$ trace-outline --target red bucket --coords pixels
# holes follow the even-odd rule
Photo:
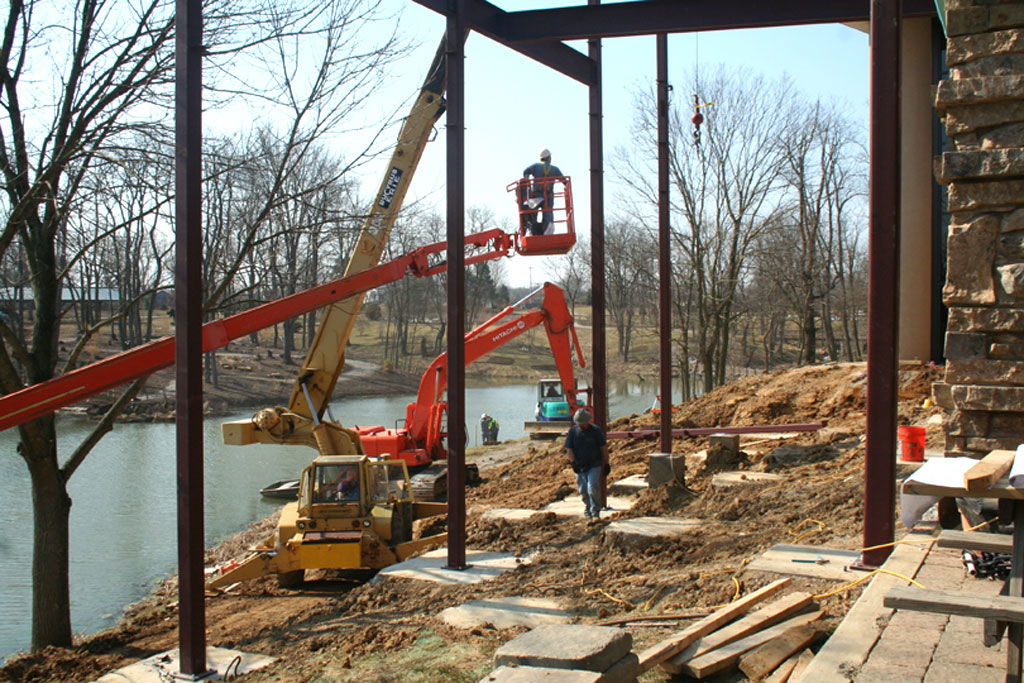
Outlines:
[[[901,461],[908,462],[923,462],[926,436],[926,428],[918,426],[900,426],[898,429],[898,437],[901,444]]]

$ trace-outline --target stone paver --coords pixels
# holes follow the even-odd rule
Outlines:
[[[495,653],[495,665],[500,666],[513,665],[586,670],[598,672],[604,672],[628,654],[632,646],[632,636],[627,632],[618,628],[583,625],[549,625],[536,628],[502,645]]]
[[[948,615],[933,613],[904,610],[896,610],[885,628],[900,631],[907,629],[921,629],[939,632],[944,631],[949,618]]]
[[[605,537],[608,542],[618,547],[640,549],[662,541],[680,536],[698,529],[704,524],[702,520],[664,517],[643,517],[631,519],[614,521],[608,524],[605,530]]]
[[[1005,640],[993,648],[985,648],[982,643],[982,620],[975,619],[976,627],[973,632],[956,631],[943,634],[932,658],[937,662],[948,662],[956,664],[973,664],[994,667],[1005,667],[1006,657]]]
[[[502,520],[513,522],[524,521],[528,519],[538,512],[538,510],[524,509],[495,508],[485,511],[481,516],[481,520],[488,521]]]
[[[174,680],[180,670],[178,649],[173,649],[134,663],[100,677],[96,683],[162,683],[169,680]],[[272,657],[219,647],[210,646],[206,647],[206,663],[208,668],[217,674],[208,680],[223,678],[232,673],[236,676],[261,669],[276,660]]]
[[[532,628],[545,624],[556,623],[568,623],[573,617],[575,613],[563,609],[557,601],[545,598],[504,597],[471,601],[459,606],[447,608],[441,612],[442,619],[449,625],[461,628],[472,628],[488,623],[499,629],[517,626],[525,626]]]
[[[1001,683],[1006,680],[1005,667],[988,667],[966,664],[940,663],[933,663],[924,679],[925,683]]]
[[[541,667],[519,666],[501,666],[481,679],[479,683],[532,683],[536,681],[549,681],[561,683],[598,683],[602,681],[602,674],[595,672]]]
[[[915,629],[899,629],[887,628],[870,653],[867,663],[872,664],[874,660],[885,662],[894,662],[903,667],[919,671],[923,674],[929,664],[942,632],[937,630]]]
[[[470,584],[492,579],[522,564],[528,564],[531,559],[516,556],[510,553],[499,553],[474,550],[466,550],[466,561],[469,567],[463,570],[446,569],[448,549],[443,547],[383,569],[370,581],[375,584],[387,577],[396,577],[422,580],[445,584]]]
[[[569,496],[562,500],[554,502],[544,507],[541,511],[553,512],[559,516],[566,516],[583,517],[585,512],[581,496]],[[608,496],[607,505],[610,509],[602,511],[603,516],[630,509],[635,502],[635,498]]]
[[[873,662],[869,660],[854,677],[855,681],[862,683],[918,683],[923,680],[926,670],[900,666],[891,662]],[[803,683],[813,683],[815,682],[802,679]]]

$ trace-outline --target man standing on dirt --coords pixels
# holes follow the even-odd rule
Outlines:
[[[569,457],[570,464],[577,476],[577,483],[585,508],[585,515],[589,523],[596,523],[599,519],[603,501],[602,492],[602,474],[608,464],[608,451],[606,437],[602,430],[591,422],[592,416],[588,410],[581,408],[573,416],[574,425],[570,428],[565,441],[564,447]]]

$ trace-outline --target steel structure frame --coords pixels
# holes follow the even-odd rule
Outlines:
[[[603,248],[603,153],[601,127],[600,38],[649,34],[870,20],[871,30],[871,141],[868,432],[865,485],[865,539],[891,541],[895,503],[893,481],[896,402],[896,361],[899,242],[899,30],[901,17],[935,16],[933,0],[780,0],[771,4],[756,0],[637,0],[604,5],[594,0],[583,6],[508,12],[484,0],[412,0],[447,17],[449,73],[447,140],[448,167],[449,307],[449,420],[461,425],[465,411],[461,335],[450,332],[463,329],[465,284],[461,271],[464,204],[464,55],[461,37],[466,29],[476,31],[590,87],[593,267],[594,316],[604,313]],[[178,232],[176,284],[179,316],[178,391],[179,569],[181,576],[179,641],[182,673],[196,678],[205,672],[205,620],[201,574],[194,580],[202,557],[201,327],[199,323],[201,235],[201,1],[177,0],[178,31],[176,91]],[[450,439],[450,506],[453,502],[448,563],[452,567],[465,567],[465,510],[458,466],[464,456],[464,443],[456,436]],[[595,318],[593,366],[597,418],[607,420],[602,397],[606,381],[603,328]],[[559,41],[589,38],[587,55]],[[876,564],[889,554],[887,548],[863,558],[865,564]]]

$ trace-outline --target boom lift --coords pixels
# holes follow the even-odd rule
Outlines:
[[[465,365],[470,364],[531,329],[543,323],[567,399],[573,411],[577,408],[577,389],[572,360],[573,349],[581,367],[587,366],[562,289],[550,282],[544,285],[517,302],[506,307],[465,335]],[[381,426],[357,426],[356,430],[365,453],[374,456],[388,455],[400,459],[411,467],[428,465],[447,458],[445,420],[447,404],[443,397],[447,384],[448,362],[447,353],[441,353],[422,374],[416,400],[407,404],[405,427],[392,429]],[[435,465],[413,477],[413,488],[417,499],[435,500],[442,492],[445,481],[445,466]],[[515,311],[541,291],[543,299],[540,307],[510,318]]]

